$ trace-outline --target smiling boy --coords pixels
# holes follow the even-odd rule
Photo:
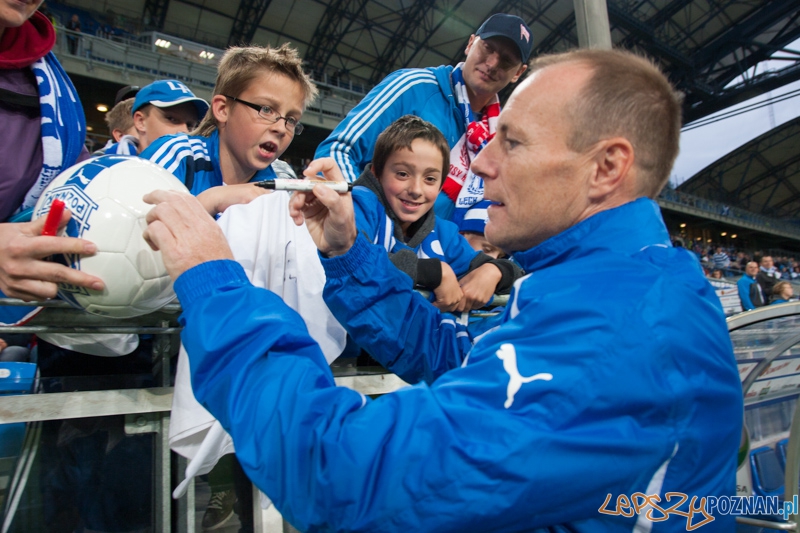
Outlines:
[[[357,226],[372,242],[382,245],[390,255],[393,264],[410,276],[417,286],[433,290],[436,297],[435,306],[447,311],[463,311],[484,306],[494,293],[508,290],[521,272],[510,261],[497,260],[473,249],[454,224],[436,216],[433,208],[449,166],[449,147],[442,133],[432,124],[412,115],[406,115],[393,122],[377,139],[372,163],[355,183],[353,191]]]

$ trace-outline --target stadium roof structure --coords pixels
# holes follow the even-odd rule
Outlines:
[[[763,134],[716,161],[679,186],[677,190],[739,207],[754,213],[785,220],[800,221],[800,116]]]
[[[297,47],[311,69],[361,81],[362,85],[374,85],[395,68],[453,64],[461,60],[469,35],[490,15],[501,11],[518,15],[529,23],[534,39],[534,54],[562,51],[578,45],[573,0],[295,0],[290,2],[266,0],[144,0],[141,16],[147,27],[222,48],[241,43],[277,44],[288,40]],[[606,0],[614,45],[643,52],[659,62],[679,89],[686,93],[684,119],[687,123],[800,78],[800,57],[785,48],[800,36],[800,0]],[[776,72],[754,74],[754,65],[778,54],[785,56],[785,66]],[[132,3],[121,0],[107,0],[104,5],[130,13]]]

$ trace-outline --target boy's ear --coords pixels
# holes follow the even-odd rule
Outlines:
[[[142,111],[138,110],[133,114],[133,121],[134,127],[139,135],[140,135],[146,132],[145,121],[145,115]]]
[[[218,124],[223,124],[227,122],[230,108],[226,97],[218,94],[213,97],[211,103],[211,110]]]

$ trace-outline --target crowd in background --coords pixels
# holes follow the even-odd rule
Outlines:
[[[790,280],[800,278],[800,262],[796,256],[789,255],[788,251],[755,249],[742,249],[717,243],[696,243],[689,248],[695,254],[703,269],[704,274],[708,277],[721,278],[731,278],[736,279],[744,273],[747,263],[754,261],[760,263],[762,257],[768,255],[773,258],[774,268],[779,274],[781,279]],[[683,246],[683,242],[673,238],[673,244],[677,246]]]

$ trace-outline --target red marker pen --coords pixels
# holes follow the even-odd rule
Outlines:
[[[65,203],[59,199],[54,199],[52,203],[46,219],[42,233],[43,236],[55,236],[57,233],[59,224],[65,207]]]

